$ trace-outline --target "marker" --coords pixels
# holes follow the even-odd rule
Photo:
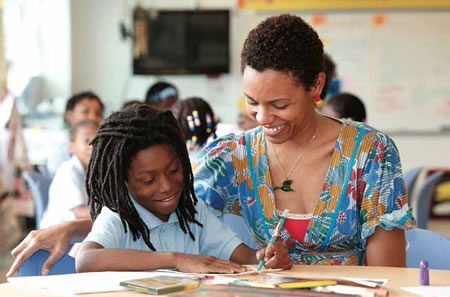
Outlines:
[[[429,271],[428,264],[427,260],[422,260],[420,263],[420,271],[419,282],[421,286],[428,286],[429,284]]]
[[[266,249],[272,243],[276,241],[278,237],[283,225],[286,218],[288,214],[289,210],[286,209],[282,214],[279,222],[272,235],[268,245],[267,244]],[[264,256],[263,256],[260,261],[257,268],[257,271],[261,270],[265,263],[264,260]]]

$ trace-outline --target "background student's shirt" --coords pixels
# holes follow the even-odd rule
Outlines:
[[[157,251],[172,252],[178,252],[192,254],[210,255],[222,259],[229,260],[233,252],[242,242],[239,238],[210,211],[203,201],[198,201],[196,208],[197,212],[196,219],[204,226],[200,228],[197,224],[189,223],[189,227],[195,237],[195,241],[187,234],[182,231],[176,213],[171,213],[167,222],[163,222],[158,218],[134,200],[132,201],[140,217],[147,225],[150,230],[150,240]],[[141,235],[138,240],[134,241],[128,226],[128,232],[125,233],[121,220],[118,214],[103,206],[102,211],[95,221],[92,230],[84,241],[91,241],[96,242],[106,248],[115,248],[145,250],[150,250],[143,240]]]
[[[58,133],[58,139],[54,142],[54,147],[49,154],[47,160],[47,167],[51,174],[55,176],[57,171],[62,164],[71,158],[71,155],[69,151],[69,135],[68,130],[64,130],[60,135]]]
[[[49,200],[48,205],[39,227],[44,228],[70,220],[74,220],[76,218],[72,209],[81,205],[87,205],[88,199],[85,186],[85,171],[79,159],[75,156],[64,162],[57,171],[49,189]]]

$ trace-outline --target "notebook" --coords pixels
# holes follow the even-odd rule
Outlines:
[[[167,276],[159,275],[161,276],[147,277],[149,278],[136,279],[125,281],[120,282],[120,286],[128,288],[135,291],[144,292],[156,295],[172,293],[173,292],[191,289],[197,288],[200,284],[200,280],[195,278],[183,277]]]

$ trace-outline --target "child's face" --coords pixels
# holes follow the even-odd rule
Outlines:
[[[127,174],[127,183],[129,191],[136,201],[163,221],[167,221],[170,214],[176,210],[182,192],[183,184],[183,173],[182,166],[179,160],[171,146],[167,144],[157,144],[137,152],[137,153],[131,161]]]
[[[88,98],[84,98],[75,105],[74,109],[66,114],[67,121],[68,121],[70,126],[80,121],[89,119],[97,121],[100,124],[102,120],[102,112],[100,103],[96,99]]]
[[[85,169],[87,168],[92,151],[92,147],[89,144],[95,136],[98,128],[94,125],[86,125],[79,128],[75,136],[71,141],[69,146],[70,152],[78,157],[82,164]]]

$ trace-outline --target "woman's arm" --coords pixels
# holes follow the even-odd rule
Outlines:
[[[213,272],[228,273],[232,273],[245,271],[245,268],[235,263],[229,261],[221,260],[211,256],[204,256],[173,252],[157,252],[127,249],[104,249],[103,246],[95,242],[88,241],[83,243],[76,257],[76,268],[77,272],[101,271],[138,271],[165,268],[175,268],[180,271],[184,272],[207,273]]]
[[[398,229],[387,231],[381,228],[377,227],[375,232],[367,240],[366,252],[367,264],[371,266],[405,267],[406,263],[405,256],[405,250],[406,246],[404,230]]]
[[[82,220],[76,220],[60,224],[44,229],[31,231],[27,236],[11,253],[15,260],[6,276],[8,277],[13,275],[24,261],[38,250],[41,249],[49,251],[50,255],[44,263],[41,271],[42,275],[46,275],[54,263],[67,251],[71,238],[84,238],[90,231],[92,227],[92,223],[90,219],[86,219]]]

